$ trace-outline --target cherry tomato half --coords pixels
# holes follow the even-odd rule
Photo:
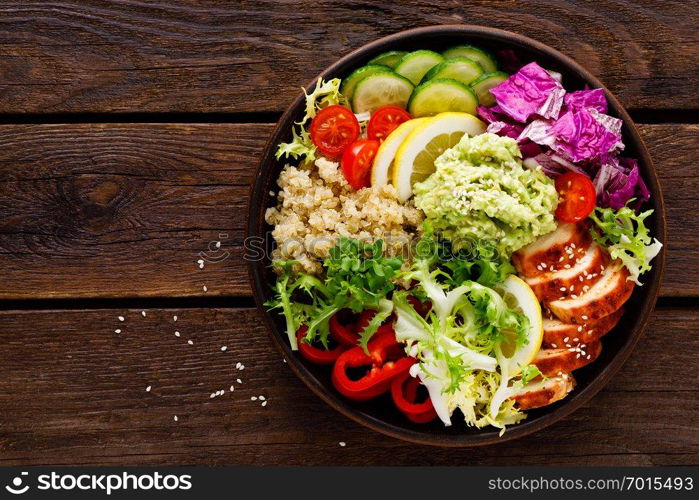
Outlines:
[[[367,127],[367,136],[371,139],[382,141],[394,130],[402,123],[411,119],[411,115],[403,109],[395,106],[385,106],[380,108],[372,114]]]
[[[379,141],[370,139],[364,139],[354,142],[345,149],[341,161],[341,168],[344,175],[351,186],[356,190],[370,186],[372,163],[379,147]]]
[[[559,202],[555,214],[558,219],[564,222],[578,222],[584,219],[591,213],[595,206],[596,202],[596,192],[593,184],[587,176],[577,173],[569,172],[560,176],[556,179],[555,186],[559,196]]]
[[[313,119],[311,123],[310,130],[311,139],[320,152],[328,156],[339,156],[345,149],[349,145],[357,139],[360,133],[360,126],[358,121],[353,113],[349,109],[339,105],[331,105],[321,110]]]

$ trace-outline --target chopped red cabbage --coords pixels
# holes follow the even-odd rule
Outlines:
[[[598,159],[616,150],[624,148],[620,135],[605,127],[605,122],[599,120],[588,110],[573,112],[567,112],[550,127],[549,132],[556,138],[551,148],[560,154],[564,154],[574,162]],[[600,115],[606,118],[607,115]]]
[[[502,110],[508,115],[517,121],[524,122],[533,115],[538,115],[544,118],[558,118],[563,102],[565,91],[561,84],[544,69],[535,62],[533,62],[523,67],[516,73],[500,84],[490,90]]]
[[[567,94],[564,99],[565,110],[574,112],[591,108],[603,113],[607,114],[607,104],[604,89],[586,89]]]

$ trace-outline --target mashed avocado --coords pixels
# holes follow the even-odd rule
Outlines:
[[[422,183],[417,183],[414,188],[416,206],[424,211],[427,219],[444,238],[451,240],[456,248],[463,248],[476,241],[490,242],[502,254],[508,257],[513,252],[556,228],[553,213],[557,204],[558,198],[553,181],[540,170],[529,170],[522,167],[521,154],[514,139],[487,133],[473,137],[464,136],[459,143],[439,156],[435,161],[436,171]]]

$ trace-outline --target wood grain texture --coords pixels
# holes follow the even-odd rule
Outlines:
[[[207,124],[189,125],[167,124],[106,124],[98,125],[66,125],[0,126],[0,264],[5,272],[0,284],[0,299],[183,296],[214,295],[250,295],[242,248],[248,190],[263,146],[272,126],[263,124]],[[668,209],[668,263],[662,292],[663,296],[699,296],[699,269],[696,265],[699,231],[696,212],[699,177],[695,162],[699,125],[643,125],[641,129],[659,171]],[[199,269],[196,261],[206,257],[205,269]],[[220,239],[221,249],[209,246]]]
[[[47,311],[1,312],[0,320],[0,409],[0,465],[110,464],[115,465],[255,464],[314,465],[519,465],[557,464],[562,465],[667,465],[699,462],[699,424],[690,417],[699,411],[699,380],[695,355],[699,345],[699,313],[695,310],[658,310],[632,357],[606,389],[579,411],[541,433],[501,445],[474,449],[429,449],[400,442],[365,429],[326,406],[292,374],[268,338],[254,309],[188,309],[180,310],[148,310],[145,318],[137,310]],[[250,398],[262,395],[269,401],[266,407]],[[212,399],[209,395],[222,388],[226,394]],[[246,365],[243,371],[235,369],[237,361]],[[339,441],[346,441],[347,448],[339,448]]]
[[[371,40],[409,28],[437,24],[479,24],[515,31],[551,45],[582,63],[605,83],[628,108],[699,108],[695,82],[699,61],[695,56],[699,48],[697,16],[692,2],[549,0],[518,2],[504,0],[448,1],[385,2],[340,0],[307,2],[293,0],[231,1],[223,0],[146,2],[82,0],[14,0],[0,3],[0,113],[92,112],[266,112],[283,110],[306,82],[339,57]]]

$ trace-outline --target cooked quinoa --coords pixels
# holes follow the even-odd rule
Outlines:
[[[396,189],[392,185],[364,188],[355,192],[349,185],[339,169],[339,164],[320,157],[313,165],[296,167],[287,164],[279,175],[278,184],[280,188],[277,207],[269,208],[265,216],[266,222],[274,227],[272,234],[277,246],[272,255],[273,260],[299,260],[297,270],[319,275],[322,270],[322,262],[339,237],[353,238],[365,242],[382,239],[389,254],[395,255],[406,252],[422,224],[423,213],[413,205],[411,200],[406,204],[399,201]]]

